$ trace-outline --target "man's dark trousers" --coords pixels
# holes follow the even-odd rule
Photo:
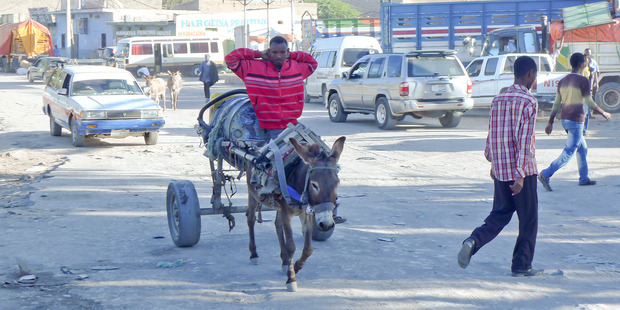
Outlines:
[[[504,182],[494,179],[494,194],[493,209],[489,215],[485,220],[483,225],[477,228],[472,232],[472,236],[475,240],[474,254],[483,246],[495,238],[510,221],[513,214],[516,210],[519,221],[519,234],[514,248],[512,264],[512,271],[519,270],[527,270],[533,267],[531,265],[533,259],[536,241],[538,222],[537,175],[532,175],[524,178],[524,183],[523,188],[518,195],[513,196],[510,187],[515,181]]]

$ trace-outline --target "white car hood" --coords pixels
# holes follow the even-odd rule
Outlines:
[[[71,99],[84,110],[130,110],[153,109],[157,109],[161,107],[152,100],[142,95],[107,95],[103,96],[76,96]]]

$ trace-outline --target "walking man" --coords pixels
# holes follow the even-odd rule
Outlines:
[[[537,171],[534,142],[535,144],[534,129],[538,106],[537,100],[528,92],[537,76],[537,66],[533,59],[527,56],[521,56],[514,62],[514,83],[508,90],[494,97],[490,111],[489,127],[485,151],[485,158],[492,163],[490,175],[494,182],[494,197],[492,210],[481,226],[475,229],[463,243],[457,261],[462,269],[467,267],[472,256],[486,244],[493,240],[510,221],[515,210],[519,220],[519,232],[514,249],[511,268],[513,276],[534,276],[542,274],[542,270],[532,268],[538,225],[538,207],[536,175]]]
[[[552,191],[549,181],[555,172],[567,164],[576,152],[579,175],[579,185],[585,186],[590,185],[595,185],[596,181],[589,179],[588,174],[588,168],[586,159],[587,149],[585,138],[583,137],[585,117],[584,102],[591,109],[602,115],[607,120],[611,119],[611,114],[602,110],[592,99],[590,84],[587,78],[580,74],[586,65],[586,59],[583,53],[574,53],[570,59],[572,69],[571,73],[566,76],[559,81],[556,97],[545,132],[549,135],[553,129],[553,125],[556,115],[561,108],[561,122],[567,134],[566,146],[559,157],[551,163],[549,167],[541,171],[538,179],[547,191]]]
[[[597,89],[599,88],[599,77],[600,71],[597,63],[592,57],[591,49],[587,47],[584,51],[584,55],[586,59],[586,64],[583,70],[585,77],[589,80],[591,92],[591,96],[594,100]],[[586,137],[589,126],[589,121],[591,117],[591,109],[586,105],[584,106],[585,112],[585,118],[583,135]]]
[[[210,54],[205,54],[205,60],[201,64],[198,70],[199,78],[200,81],[203,82],[204,93],[207,103],[210,99],[210,87],[216,83],[219,79],[219,75],[217,71],[216,65],[210,59]]]

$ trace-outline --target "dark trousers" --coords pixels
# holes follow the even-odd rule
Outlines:
[[[510,221],[513,214],[516,211],[519,221],[519,234],[513,252],[512,267],[512,271],[519,270],[526,270],[532,268],[532,264],[535,248],[538,224],[537,175],[533,175],[525,177],[522,191],[517,196],[512,196],[512,192],[509,187],[514,181],[505,182],[494,180],[494,195],[493,208],[488,217],[484,220],[484,224],[473,231],[472,236],[475,240],[475,246],[474,253],[478,251],[481,247],[493,240]]]
[[[209,100],[210,100],[210,88],[211,84],[210,82],[204,83],[206,82],[203,82],[204,88],[204,94],[206,99]]]

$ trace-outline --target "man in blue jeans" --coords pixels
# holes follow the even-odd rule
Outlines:
[[[549,135],[552,131],[555,118],[561,106],[561,121],[564,128],[567,133],[567,140],[566,145],[561,155],[555,160],[551,164],[547,169],[542,170],[538,177],[539,181],[547,191],[552,191],[549,182],[550,177],[558,170],[567,164],[574,154],[577,153],[577,161],[579,173],[579,185],[585,186],[590,185],[595,185],[597,181],[591,180],[588,176],[588,168],[586,159],[587,151],[587,147],[586,142],[583,136],[585,117],[584,102],[592,110],[600,114],[607,120],[611,119],[611,114],[602,110],[593,100],[591,94],[590,81],[579,73],[586,67],[586,59],[583,53],[575,53],[571,56],[570,61],[572,68],[572,72],[559,81],[556,97],[545,132]]]

